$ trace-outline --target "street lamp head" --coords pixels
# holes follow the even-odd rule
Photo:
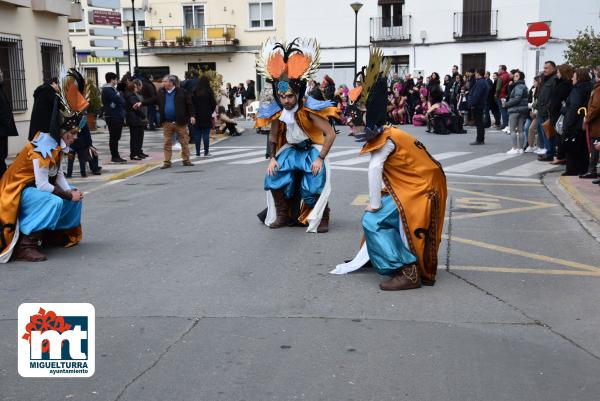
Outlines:
[[[360,10],[363,5],[363,4],[359,2],[355,2],[350,4],[351,7],[354,11],[356,14]]]

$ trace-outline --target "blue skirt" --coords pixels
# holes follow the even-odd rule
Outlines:
[[[75,228],[80,225],[82,206],[82,202],[75,202],[64,200],[57,196],[47,192],[40,191],[34,187],[29,187],[22,190],[19,212],[19,230],[26,235],[43,230],[59,230]]]
[[[320,194],[322,193],[326,180],[325,165],[315,177],[311,170],[311,165],[319,157],[319,152],[315,147],[311,147],[307,150],[298,150],[292,147],[288,147],[277,156],[277,161],[280,167],[274,176],[266,175],[264,183],[264,187],[265,191],[276,189],[284,189],[285,198],[291,199],[294,195],[294,182],[297,172],[301,174],[300,196],[308,207],[313,208]]]
[[[365,212],[362,221],[369,257],[372,264],[379,274],[386,275],[391,275],[397,270],[406,265],[414,264],[417,260],[405,243],[400,232],[400,216],[396,205],[390,195],[385,195],[382,199],[382,208],[376,212]]]

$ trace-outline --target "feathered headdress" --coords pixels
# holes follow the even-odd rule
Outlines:
[[[55,107],[54,113],[51,125],[51,135],[58,143],[60,140],[60,130],[69,130],[75,128],[81,129],[85,124],[84,113],[89,105],[89,88],[80,72],[73,68],[67,70],[63,64],[58,77],[58,88],[57,92],[58,100],[58,107]]]
[[[277,93],[289,93],[300,94],[299,98],[303,97],[306,86],[306,81],[314,77],[319,68],[320,56],[320,48],[316,39],[306,38],[297,38],[288,44],[285,42],[277,42],[275,38],[270,38],[264,43],[262,48],[257,57],[256,66],[258,73],[264,76],[268,82],[273,83],[273,90],[276,100],[278,101]]]
[[[352,119],[355,125],[365,125],[365,132],[360,134],[354,134],[358,141],[368,141],[381,133],[386,122],[387,118],[387,78],[391,66],[385,58],[381,49],[373,48],[370,53],[369,63],[367,67],[363,67],[361,71],[356,75],[354,84],[355,86],[349,93],[349,98],[352,103],[351,110]],[[365,113],[364,123],[362,122]]]

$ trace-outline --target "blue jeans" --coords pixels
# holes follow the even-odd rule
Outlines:
[[[209,151],[210,133],[210,128],[201,128],[193,127],[193,138],[196,150],[196,155],[199,156],[200,154],[201,142],[204,141],[204,156],[208,155]]]
[[[498,105],[500,112],[501,118],[501,122],[502,128],[506,128],[504,127],[508,126],[508,120],[509,114],[508,116],[508,111],[506,108],[502,107],[502,103],[500,99],[498,98],[497,97],[496,101]]]
[[[524,129],[523,129],[525,141],[525,147],[532,146],[534,145],[529,143],[528,142],[528,135],[529,129],[531,125],[532,121],[531,117],[527,117],[526,121],[525,122]]]
[[[541,145],[546,151],[546,157],[554,157],[556,145],[556,137],[553,137],[550,139],[547,138],[542,127],[543,123],[548,120],[548,117],[538,117],[538,139]]]

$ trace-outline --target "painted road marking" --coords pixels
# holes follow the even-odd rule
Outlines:
[[[227,156],[217,157],[206,159],[205,159],[194,161],[194,164],[197,165],[216,162],[221,161],[239,159],[244,158],[250,156],[256,156],[262,154],[264,155],[264,150],[260,150],[258,151],[254,151],[241,154],[236,154]]]
[[[366,155],[364,156],[356,157],[349,159],[344,160],[337,162],[332,163],[333,166],[347,166],[365,163],[368,163],[370,160],[370,156]]]
[[[443,152],[445,153],[433,154],[432,157],[439,161],[452,158],[469,154],[473,153],[471,152]]]
[[[460,173],[464,173],[472,171],[477,169],[495,164],[509,159],[515,157],[515,155],[509,155],[505,153],[497,153],[477,158],[464,162],[453,165],[446,167],[444,167],[444,171],[449,172]]]
[[[455,207],[462,209],[487,210],[498,210],[502,208],[501,204],[500,204],[498,199],[485,198],[467,197],[462,197],[458,198],[455,198]]]
[[[505,273],[524,273],[531,274],[552,275],[575,276],[583,276],[600,277],[600,272],[596,272],[576,270],[546,269],[536,268],[525,268],[503,267],[473,266],[455,266],[451,265],[449,270],[470,271]]]
[[[500,172],[496,175],[503,176],[507,176],[524,177],[531,176],[545,172],[550,170],[557,169],[557,166],[551,164],[546,162],[534,161]]]
[[[264,162],[269,160],[263,155],[262,157],[253,158],[245,160],[230,162],[227,164],[252,164]]]

